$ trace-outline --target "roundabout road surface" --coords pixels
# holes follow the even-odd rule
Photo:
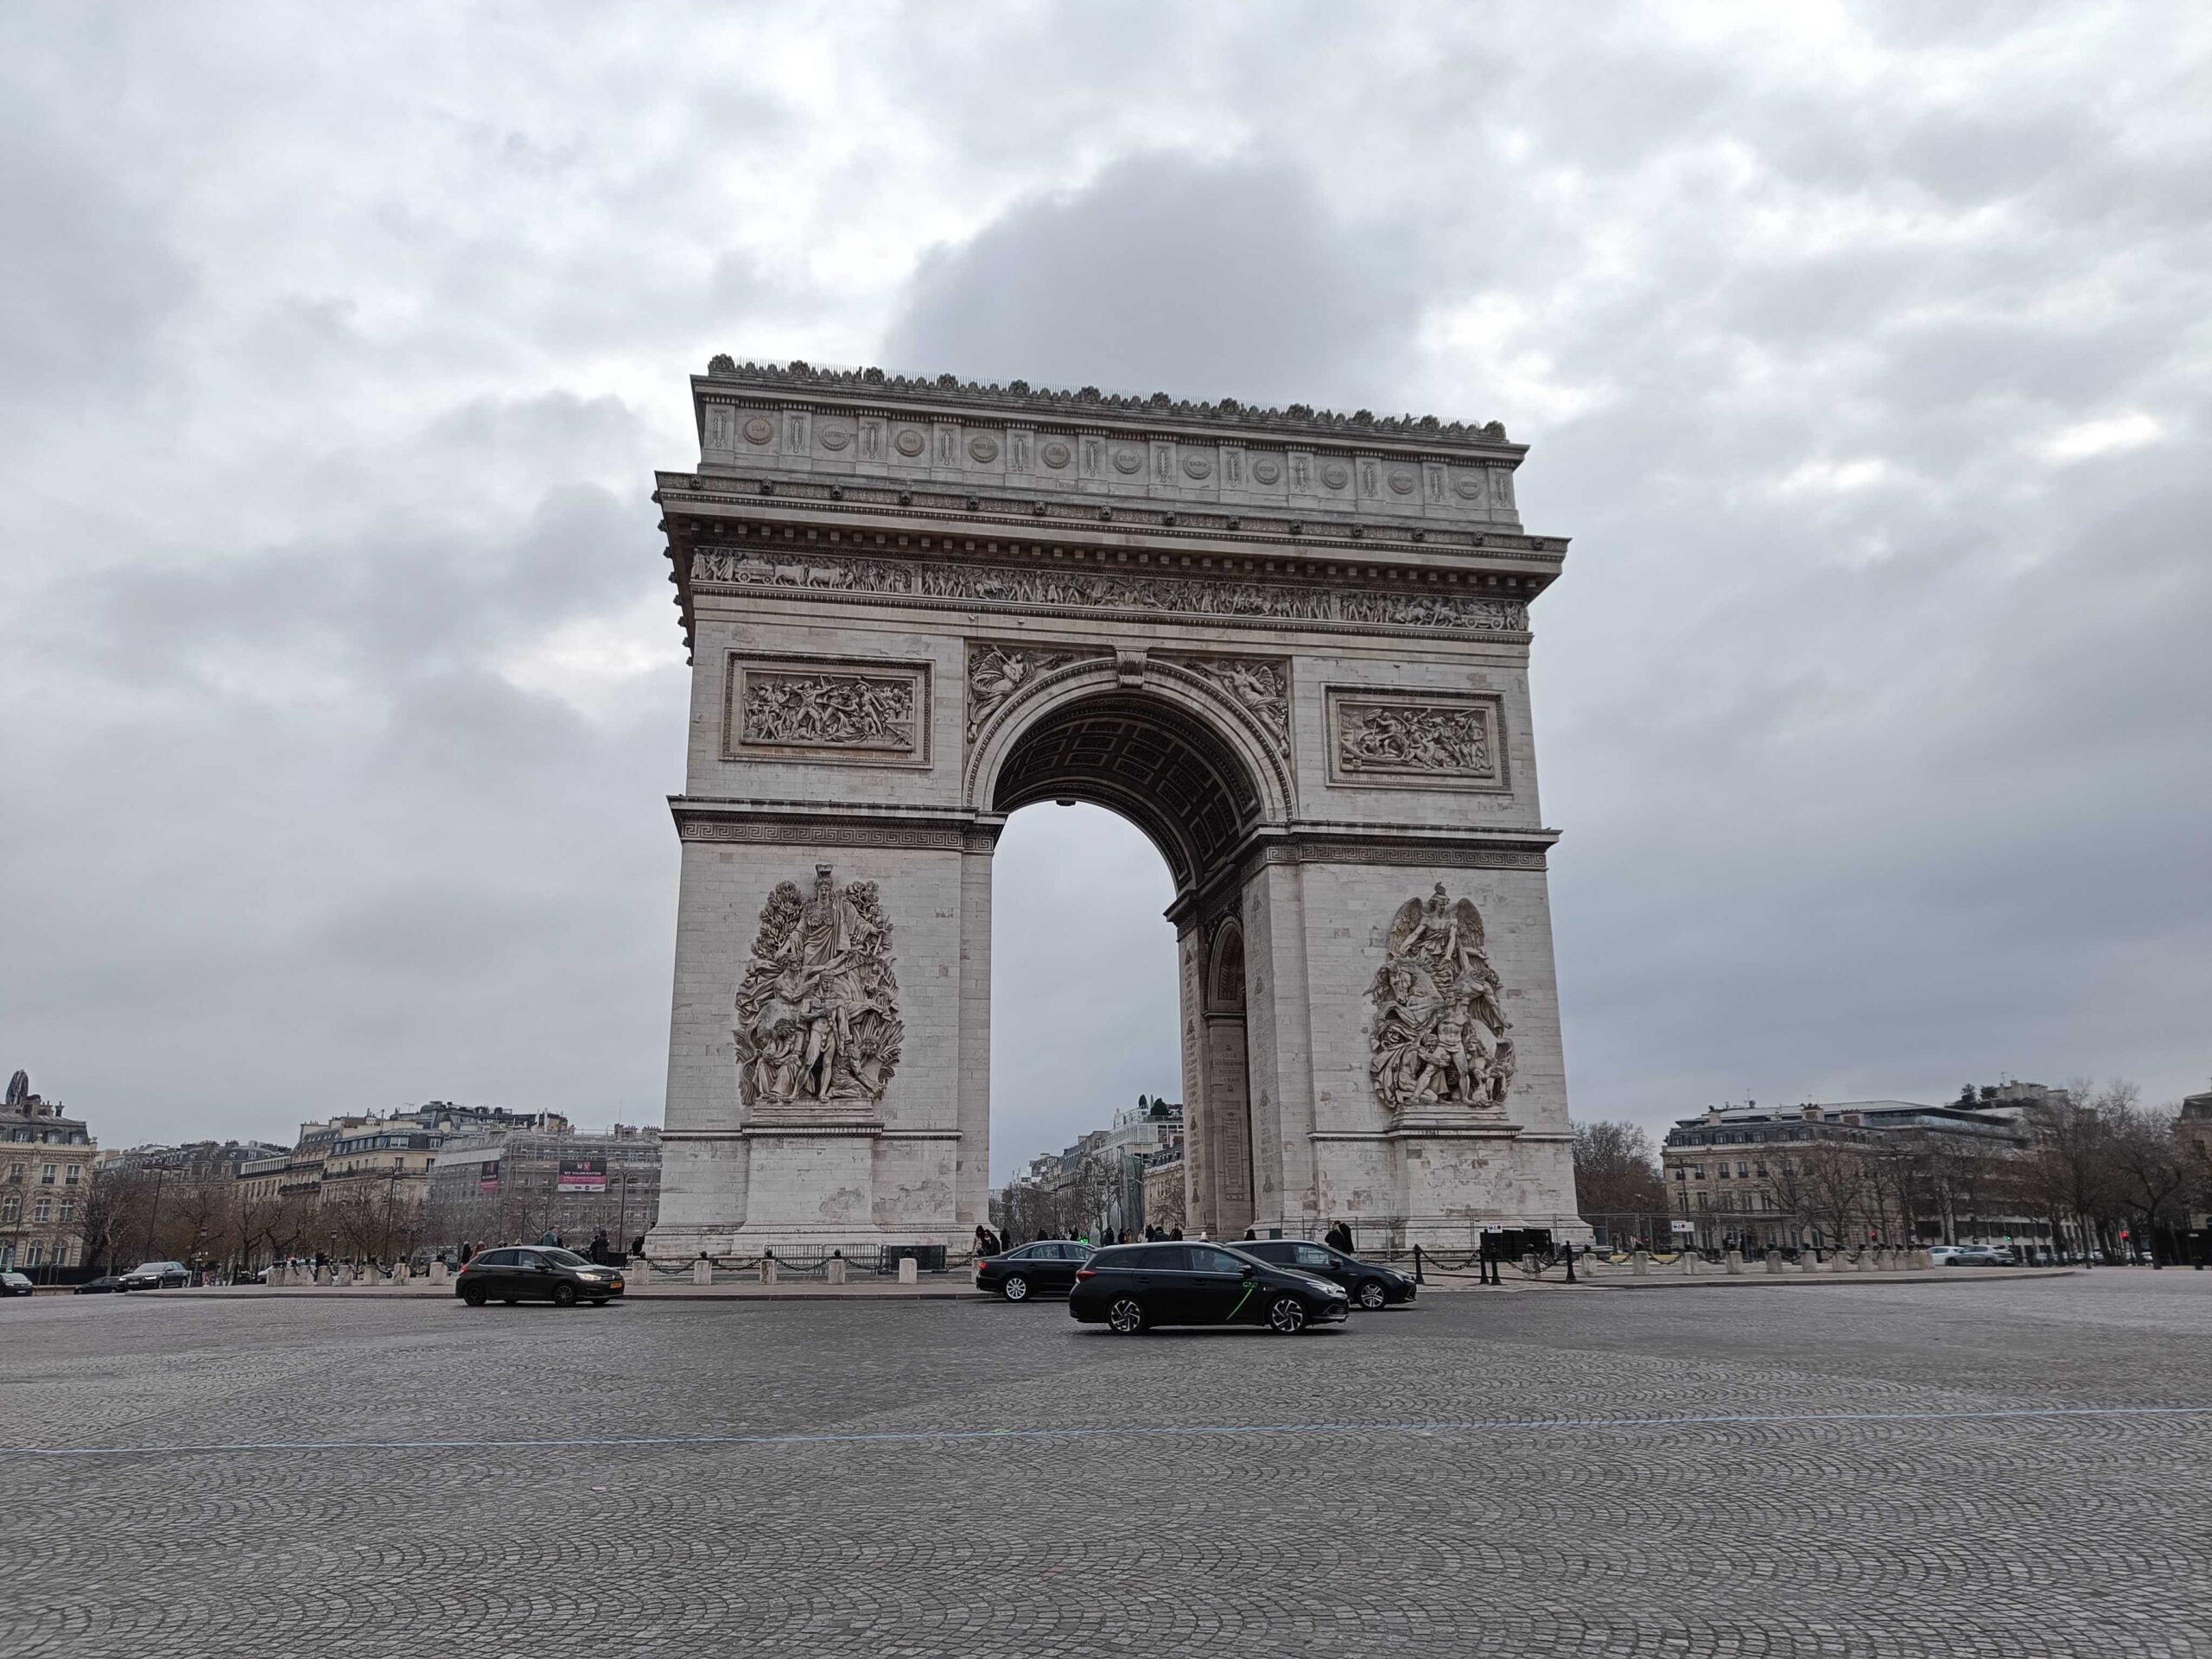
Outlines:
[[[1073,1324],[1058,1305],[708,1302],[569,1312],[408,1300],[36,1298],[0,1309],[0,1655],[106,1656],[1118,1655],[2142,1655],[2212,1654],[2212,1274],[2110,1270],[2070,1279],[1937,1287],[1875,1284],[1792,1295],[1441,1297],[1307,1337],[1169,1332],[1127,1340]]]

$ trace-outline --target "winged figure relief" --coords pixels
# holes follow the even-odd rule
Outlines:
[[[1466,898],[1452,902],[1440,882],[1427,899],[1410,899],[1395,912],[1386,937],[1386,957],[1369,990],[1376,1009],[1370,1071],[1378,1096],[1393,1111],[1448,1103],[1477,1108],[1503,1105],[1516,1066],[1510,1023],[1502,1008],[1502,982],[1487,957],[1484,925],[1477,906]]]

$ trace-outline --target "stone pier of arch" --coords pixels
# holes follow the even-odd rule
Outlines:
[[[716,360],[691,383],[701,458],[657,482],[692,678],[686,791],[671,802],[683,854],[658,1255],[966,1241],[988,1207],[992,849],[1008,814],[1034,801],[1084,799],[1125,815],[1158,846],[1175,880],[1190,1217],[1218,1235],[1355,1222],[1362,1239],[1466,1249],[1484,1226],[1539,1226],[1579,1239],[1554,979],[1528,682],[1529,606],[1561,570],[1566,542],[1523,531],[1512,483],[1524,451],[1497,428],[1193,405]]]

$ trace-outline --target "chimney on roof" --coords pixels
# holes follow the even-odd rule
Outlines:
[[[1717,1107],[1708,1108],[1704,1119],[1708,1124],[1718,1124],[1723,1121],[1723,1109]]]
[[[1815,1103],[1807,1103],[1801,1109],[1802,1117],[1808,1122],[1820,1122],[1824,1115],[1821,1108]]]

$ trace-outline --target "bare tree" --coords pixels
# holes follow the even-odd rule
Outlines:
[[[2142,1243],[2151,1255],[2154,1267],[2164,1267],[2160,1238],[2177,1217],[2191,1174],[2176,1131],[2177,1107],[2145,1108],[2131,1102],[2111,1108],[2105,1127],[2106,1141],[2116,1198],[2137,1222]]]
[[[2038,1198],[2052,1216],[2055,1232],[2069,1226],[2076,1230],[2085,1266],[2101,1242],[2103,1220],[2119,1206],[2112,1156],[2111,1128],[2115,1114],[2133,1107],[2138,1091],[2133,1084],[2116,1082],[2100,1089],[2082,1082],[2070,1086],[2064,1099],[2052,1103],[2036,1116],[2030,1180]]]
[[[1812,1221],[1814,1211],[1814,1191],[1803,1153],[1795,1149],[1783,1149],[1764,1160],[1767,1172],[1764,1191],[1772,1212],[1787,1222],[1794,1243],[1802,1249],[1804,1228]]]
[[[1624,1122],[1605,1121],[1573,1126],[1573,1169],[1579,1213],[1586,1217],[1665,1214],[1668,1204],[1660,1164],[1645,1130]]]
[[[1872,1193],[1866,1154],[1859,1146],[1821,1140],[1807,1147],[1798,1159],[1808,1197],[1809,1212],[1830,1249],[1842,1249],[1864,1244]]]

